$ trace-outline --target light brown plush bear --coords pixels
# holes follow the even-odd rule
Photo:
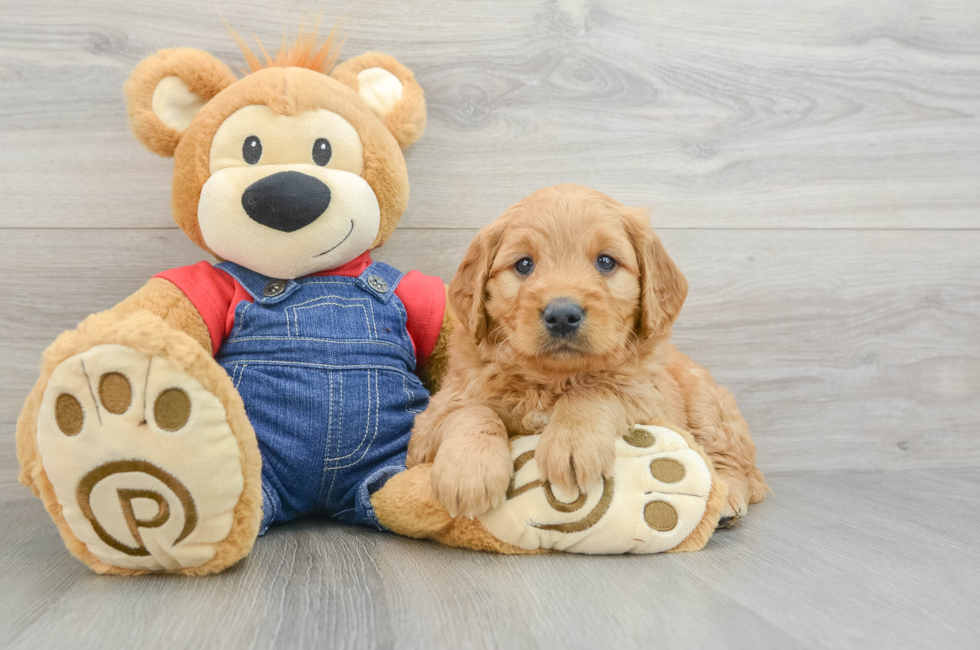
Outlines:
[[[372,260],[369,252],[388,240],[407,205],[409,190],[403,149],[421,136],[427,120],[423,93],[410,71],[390,56],[368,52],[333,67],[335,51],[307,36],[263,62],[243,47],[251,72],[239,79],[207,52],[190,49],[161,50],[136,67],[125,87],[133,131],[150,152],[175,157],[172,204],[175,221],[192,241],[222,262],[166,271],[112,309],[89,317],[77,329],[61,335],[44,354],[40,377],[24,407],[16,430],[22,482],[39,495],[72,553],[99,573],[170,572],[197,575],[219,572],[245,556],[265,526],[311,512],[458,546],[509,553],[563,550],[574,552],[646,552],[700,549],[715,528],[726,488],[688,434],[660,427],[624,432],[616,467],[617,494],[598,486],[574,508],[554,503],[547,489],[519,489],[533,483],[532,438],[514,441],[515,485],[512,498],[480,519],[453,518],[431,494],[428,465],[403,469],[412,418],[426,406],[429,388],[435,388],[446,367],[446,341],[454,322],[441,281],[414,272],[405,274]],[[642,507],[651,491],[669,496],[681,487],[659,484],[650,477],[651,458],[682,456],[688,475],[682,491],[697,495],[696,504],[669,530],[655,530],[643,522]]]

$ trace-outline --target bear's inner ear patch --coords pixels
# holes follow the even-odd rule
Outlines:
[[[357,74],[359,95],[376,115],[383,118],[402,97],[403,85],[395,75],[382,68],[375,67],[365,69]]]
[[[151,102],[152,111],[165,125],[179,132],[186,130],[197,113],[207,102],[191,91],[183,80],[176,76],[168,76],[161,79],[154,90]]]

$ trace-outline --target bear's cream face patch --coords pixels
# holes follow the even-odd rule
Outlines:
[[[380,208],[373,190],[363,178],[363,147],[355,128],[337,114],[321,109],[292,116],[279,115],[267,106],[255,105],[239,109],[221,124],[212,141],[209,164],[211,177],[203,186],[197,213],[204,241],[216,255],[270,277],[291,279],[340,266],[366,252],[377,236],[380,225]]]

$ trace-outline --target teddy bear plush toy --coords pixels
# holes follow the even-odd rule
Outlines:
[[[402,150],[421,136],[427,120],[423,93],[410,71],[390,56],[368,52],[335,66],[330,40],[317,48],[314,32],[262,61],[242,44],[251,71],[239,79],[213,55],[194,49],[161,50],[139,64],[125,85],[132,131],[151,152],[174,158],[172,209],[177,225],[197,246],[220,260],[162,272],[130,297],[60,336],[44,354],[39,380],[25,403],[16,431],[22,481],[40,497],[71,552],[97,572],[121,574],[167,572],[197,575],[217,572],[240,560],[269,526],[310,512],[457,546],[508,553],[560,550],[590,554],[700,549],[716,526],[725,488],[701,450],[685,432],[654,425],[623,432],[614,476],[572,504],[559,502],[537,478],[532,454],[537,436],[514,440],[515,476],[506,503],[476,519],[453,518],[432,495],[427,464],[405,470],[406,450],[414,417],[423,410],[446,365],[446,342],[454,321],[441,280],[373,261],[369,252],[387,242],[405,209],[410,189]],[[686,470],[683,481],[659,481],[648,468],[659,457],[677,458]],[[674,505],[670,517],[649,517],[651,494]]]

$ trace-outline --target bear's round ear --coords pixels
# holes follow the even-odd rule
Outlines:
[[[160,50],[143,60],[133,71],[125,84],[131,128],[139,141],[151,151],[162,156],[172,156],[183,133],[189,126],[194,116],[211,98],[237,80],[225,64],[206,52],[189,48]]]
[[[354,89],[393,135],[401,148],[409,146],[421,136],[426,126],[426,110],[424,94],[411,71],[391,56],[374,52],[369,52],[348,60],[333,69],[331,76]]]

